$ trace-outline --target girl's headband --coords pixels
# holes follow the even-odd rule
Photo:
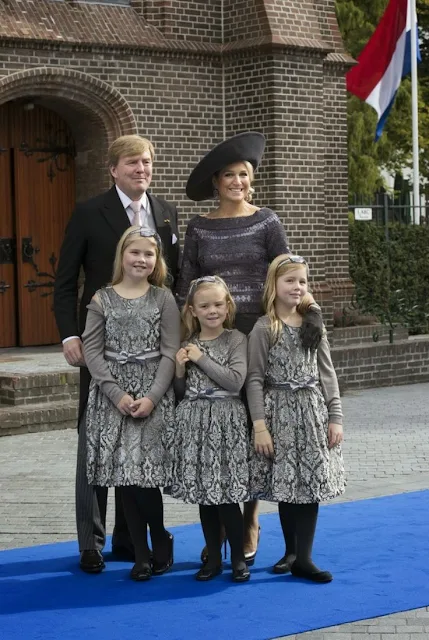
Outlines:
[[[296,255],[289,255],[288,257],[280,261],[276,268],[277,271],[280,267],[281,267],[287,264],[302,264],[307,266],[307,262],[306,261],[302,256]]]
[[[205,276],[197,279],[192,282],[190,286],[188,294],[188,298],[192,298],[196,290],[201,284],[206,283],[210,283],[221,284],[221,283],[218,277],[214,276]]]
[[[140,235],[140,237],[146,237],[144,238],[153,237],[157,244],[158,248],[161,248],[162,245],[160,235],[159,237],[158,233],[149,228],[145,227],[140,227],[140,228],[133,231],[129,234],[129,236],[134,235]]]

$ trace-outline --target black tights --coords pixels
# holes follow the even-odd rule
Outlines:
[[[244,542],[243,527],[243,518],[239,504],[223,504],[216,506],[199,505],[200,518],[208,552],[208,567],[211,568],[221,564],[221,558],[220,546],[221,538],[221,523],[223,523],[231,549],[231,560],[233,568],[239,568],[245,561],[243,547]]]
[[[296,504],[281,502],[278,504],[280,519],[286,546],[286,555],[292,554],[296,555],[296,561],[300,568],[308,570],[314,570],[315,566],[312,561],[312,551],[318,515],[319,503],[303,504]]]
[[[150,559],[150,553],[147,541],[147,525],[149,525],[154,557],[158,561],[163,562],[168,554],[167,533],[164,526],[163,503],[160,488],[143,488],[136,486],[126,486],[121,488],[121,492],[125,515],[135,551],[136,564],[149,563]]]

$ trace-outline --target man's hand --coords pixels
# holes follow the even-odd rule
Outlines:
[[[320,309],[314,307],[310,307],[304,316],[300,332],[301,341],[304,349],[316,350],[320,343],[323,333],[323,321]]]
[[[66,360],[69,365],[77,367],[81,366],[85,366],[85,361],[83,351],[82,341],[78,338],[72,338],[63,344],[63,354]]]

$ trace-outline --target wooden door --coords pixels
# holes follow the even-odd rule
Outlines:
[[[64,235],[65,227],[75,203],[75,183],[74,144],[68,127],[58,114],[36,105],[30,109],[21,104],[8,103],[2,110],[6,110],[9,123],[12,177],[10,181],[12,192],[16,249],[16,268],[15,323],[17,331],[17,343],[21,346],[54,344],[60,342],[53,311],[53,290],[60,249]]]
[[[11,161],[12,153],[9,136],[8,110],[0,108],[0,347],[9,347],[17,345],[16,308],[16,268],[15,235],[12,202]]]

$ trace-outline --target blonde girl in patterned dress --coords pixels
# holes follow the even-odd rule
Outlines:
[[[176,357],[176,374],[174,386],[177,399],[181,400],[176,411],[176,437],[174,449],[174,468],[171,495],[186,502],[199,505],[200,518],[208,549],[208,560],[195,576],[198,581],[208,581],[222,572],[222,565],[219,541],[223,522],[231,549],[232,579],[236,582],[246,582],[250,576],[243,551],[243,517],[238,503],[248,498],[248,466],[249,446],[247,414],[240,392],[247,376],[247,337],[233,328],[235,306],[225,282],[217,276],[208,276],[192,281],[182,314],[186,331],[185,340]]]
[[[285,254],[277,257],[270,265],[264,291],[264,304],[266,315],[258,320],[249,337],[249,351],[248,374],[246,386],[249,408],[253,424],[254,448],[250,463],[250,486],[253,497],[278,503],[280,519],[286,546],[285,555],[273,566],[274,573],[287,573],[319,583],[331,582],[332,576],[330,572],[319,569],[312,561],[312,549],[320,502],[341,495],[345,487],[343,462],[340,445],[343,439],[342,411],[337,379],[332,363],[326,331],[317,350],[303,349],[300,332],[307,301],[308,267],[303,257]]]
[[[174,398],[172,383],[175,367],[175,356],[180,345],[180,317],[172,294],[164,285],[167,273],[159,235],[148,229],[132,226],[122,236],[117,246],[112,284],[98,291],[88,306],[88,314],[83,340],[85,359],[92,377],[85,423],[86,429],[87,475],[89,483],[100,487],[121,487],[124,510],[135,551],[135,564],[131,571],[131,578],[137,581],[148,580],[153,574],[159,575],[171,567],[173,560],[173,538],[164,528],[162,495],[159,488],[171,483],[172,466],[171,447],[174,429]],[[147,523],[150,530],[154,555],[151,561],[147,540]]]

